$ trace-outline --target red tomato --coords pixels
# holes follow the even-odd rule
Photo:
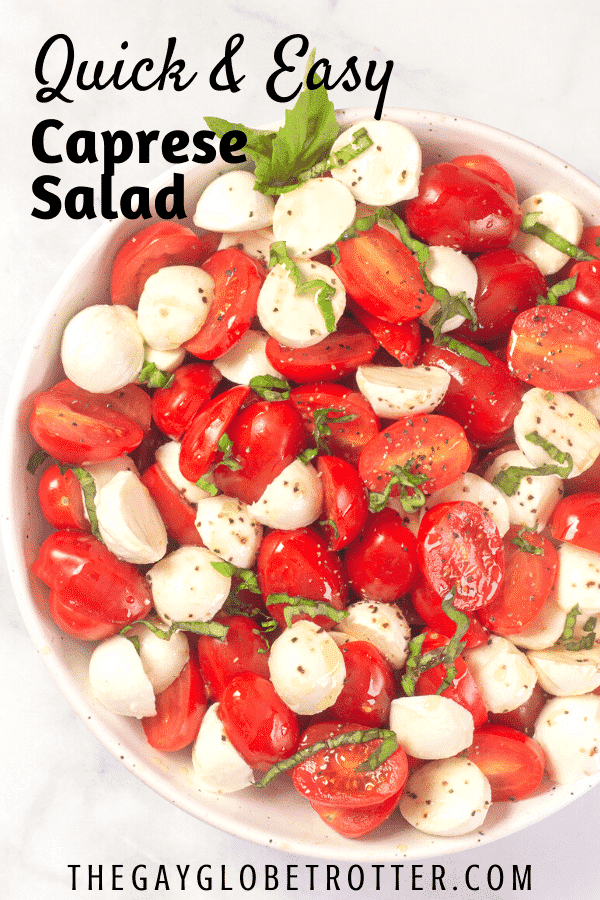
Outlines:
[[[600,259],[600,226],[597,225],[584,228],[581,240],[580,240],[579,245],[584,251]]]
[[[402,468],[409,464],[411,473],[425,475],[428,479],[419,487],[428,494],[447,486],[468,470],[472,457],[471,449],[463,428],[455,421],[444,416],[432,414],[421,414],[410,417],[399,419],[377,434],[364,448],[359,459],[359,472],[369,491],[382,492],[392,477],[390,466],[397,466]],[[398,490],[396,486],[392,490],[392,496],[397,495]]]
[[[523,539],[534,547],[543,550],[542,554],[531,553],[514,544],[510,538],[516,534],[515,529],[508,533],[508,539],[505,543],[505,575],[499,594],[491,603],[477,612],[477,617],[485,627],[496,634],[507,635],[518,633],[535,619],[547,599],[554,584],[558,568],[558,556],[553,544],[549,540],[534,533],[529,534]]]
[[[268,644],[254,620],[250,616],[218,614],[215,620],[228,628],[225,638],[220,640],[204,635],[198,636],[197,651],[201,673],[211,698],[219,700],[227,683],[242,672],[253,672],[267,679],[269,678],[268,657]]]
[[[418,538],[418,558],[423,573],[434,590],[443,598],[456,586],[453,604],[457,609],[469,612],[490,603],[497,596],[504,575],[504,552],[502,540],[493,519],[477,505],[468,501],[457,501],[438,504],[430,509],[424,516],[419,527]]]
[[[195,482],[205,473],[220,452],[218,444],[241,405],[250,392],[247,386],[239,385],[219,395],[207,404],[197,413],[182,438],[179,461],[181,473],[190,481]]]
[[[486,364],[476,361],[451,348],[428,342],[422,348],[421,361],[424,365],[440,367],[450,374],[451,381],[442,401],[436,408],[436,412],[450,417],[462,425],[469,440],[484,446],[495,445],[505,436],[522,404],[523,385],[509,370],[506,364],[491,352],[470,342],[463,343],[485,360]]]
[[[509,175],[496,160],[488,155],[480,154],[474,154],[470,155],[462,155],[451,160],[452,164],[465,167],[475,172],[489,181],[500,186],[509,194],[515,198],[517,197],[516,189]]]
[[[336,551],[347,545],[359,535],[366,521],[368,512],[368,500],[365,487],[355,467],[342,458],[334,456],[317,456],[316,467],[322,481],[324,494],[321,525],[330,549]]]
[[[61,382],[56,388],[41,393],[35,397],[29,424],[29,430],[36,441],[49,455],[61,462],[78,465],[87,462],[97,462],[114,458],[135,449],[145,436],[142,428],[133,420],[107,405],[104,398],[108,395],[95,395],[78,388],[70,383]]]
[[[80,388],[67,378],[55,384],[52,390],[56,392],[60,392],[70,396],[74,394],[84,397],[94,404],[99,404],[107,409],[116,411],[137,423],[146,436],[151,429],[152,424],[151,405],[151,395],[143,388],[139,384],[131,383],[110,393],[93,393]]]
[[[169,538],[180,545],[205,546],[195,525],[196,513],[195,507],[190,504],[176,487],[159,463],[154,463],[141,475],[141,480],[149,492],[157,507],[166,529]]]
[[[211,397],[221,380],[221,375],[212,364],[192,363],[178,368],[173,375],[173,380],[169,386],[155,391],[152,397],[152,418],[160,430],[172,439],[178,442],[196,414]]]
[[[207,707],[206,694],[197,660],[191,654],[189,660],[173,683],[156,696],[156,715],[142,719],[142,725],[146,739],[152,748],[173,753],[186,747],[196,739]]]
[[[221,356],[230,349],[248,330],[255,316],[258,296],[267,272],[260,262],[249,257],[237,248],[231,247],[215,252],[202,267],[214,280],[214,297],[206,320],[197,334],[184,344],[185,348],[196,357],[207,360],[213,360]]]
[[[383,728],[387,726],[391,701],[396,697],[396,685],[392,669],[377,648],[368,641],[354,640],[342,645],[341,649],[346,669],[346,674],[342,690],[335,702],[326,712],[327,716],[347,722],[355,722],[365,727]]]
[[[269,680],[253,672],[244,672],[234,677],[225,687],[221,696],[218,713],[227,737],[249,766],[263,771],[292,755],[297,748],[299,733],[297,718],[278,695]]]
[[[474,331],[465,323],[453,332],[453,336],[475,340],[485,343],[508,338],[513,321],[519,313],[533,306],[538,296],[545,296],[547,292],[546,281],[536,265],[523,254],[510,248],[481,253],[473,261],[477,271],[478,283],[473,303],[477,319],[477,327]]]
[[[410,590],[418,576],[418,564],[416,546],[416,538],[402,522],[401,516],[391,508],[387,507],[376,513],[371,513],[361,534],[344,552],[344,564],[351,587],[361,600],[394,602]]]
[[[463,658],[459,655],[455,659],[453,663],[456,672],[450,685],[441,691],[441,695],[453,700],[472,713],[475,727],[483,725],[487,720],[488,713],[476,683],[465,663]],[[421,673],[414,689],[417,695],[433,695],[437,693],[447,675],[447,667],[441,663]],[[434,632],[428,632],[422,646],[423,653],[449,644],[449,638]]]
[[[215,482],[221,491],[229,496],[233,496],[248,504],[256,502],[270,483],[306,448],[306,436],[301,417],[291,403],[284,401],[261,401],[252,404],[239,412],[233,419],[227,433],[232,443],[231,454],[240,466],[234,470],[221,464],[215,470]]]
[[[573,290],[561,296],[559,302],[561,306],[572,308],[588,315],[595,319],[600,321],[600,262],[582,261],[572,264],[567,273],[567,277],[576,277],[576,284]]]
[[[432,305],[434,299],[427,294],[416,259],[398,238],[377,224],[354,238],[336,244],[341,260],[333,265],[333,269],[354,301],[373,315],[383,320],[395,323],[416,319]]]
[[[545,756],[542,747],[534,740],[521,732],[502,725],[490,724],[481,727],[475,732],[473,742],[467,753],[469,760],[477,765],[490,782],[492,793],[492,802],[523,799],[531,794],[540,784],[545,769]]]
[[[418,197],[408,201],[405,212],[407,226],[420,239],[432,245],[443,245],[467,252],[477,253],[507,247],[518,233],[522,218],[521,210],[514,196],[468,167],[451,163],[440,163],[424,168],[420,180]]]
[[[45,540],[30,570],[52,589],[49,604],[51,613],[61,628],[69,634],[84,640],[97,640],[115,634],[123,627],[148,614],[152,607],[152,595],[144,574],[134,565],[120,560],[109,551],[104,544],[90,534],[73,531],[56,531]]]
[[[177,223],[162,221],[148,227],[134,235],[124,244],[118,253],[113,264],[110,287],[111,299],[114,304],[124,304],[135,310],[147,279],[161,268],[176,265],[187,265],[198,266],[214,252],[220,243],[221,235],[214,233],[197,234],[190,229]]]
[[[549,526],[552,537],[560,541],[567,541],[585,549],[600,553],[600,492],[583,492],[563,498],[554,509]]]
[[[56,529],[75,529],[81,531],[89,532],[91,528],[89,521],[85,515],[83,499],[80,482],[71,469],[67,469],[63,475],[55,463],[43,472],[38,487],[38,497],[42,513],[48,522]]]
[[[490,713],[489,718],[490,724],[504,725],[530,735],[534,733],[537,720],[541,711],[549,696],[543,690],[537,682],[529,699],[519,707],[506,713]]]
[[[441,607],[442,599],[433,589],[424,578],[421,578],[413,588],[411,592],[411,597],[414,608],[425,623],[434,631],[449,638],[454,635],[456,628],[456,623],[448,617]],[[482,626],[478,620],[471,618],[469,627],[463,639],[466,643],[466,649],[470,649],[481,645],[487,641],[488,633]]]
[[[382,743],[380,738],[361,744],[346,744],[338,748],[321,750],[294,768],[292,775],[295,788],[312,802],[344,809],[356,809],[376,806],[394,797],[398,798],[405,785],[408,772],[407,757],[401,746],[384,762],[373,771],[357,771],[357,767]],[[299,745],[300,749],[342,733],[365,730],[359,723],[322,722],[311,726],[304,732]]]
[[[373,315],[347,297],[347,308],[373,336],[379,345],[397,360],[402,366],[412,366],[416,358],[421,345],[421,333],[419,322],[415,320],[399,323],[387,322]]]
[[[357,327],[345,327],[340,323],[338,330],[317,344],[306,348],[293,349],[282,346],[272,337],[267,341],[265,353],[272,366],[284,376],[298,383],[304,383],[318,381],[332,381],[343,377],[358,367],[371,361],[377,349],[377,343],[371,334]]]
[[[286,594],[291,597],[298,597],[329,603],[338,611],[345,609],[347,598],[347,586],[342,566],[336,554],[329,550],[324,539],[309,527],[291,531],[271,531],[263,538],[258,553],[256,567],[258,581],[264,601],[271,594]],[[285,628],[284,604],[270,604],[267,611]],[[318,615],[313,619],[321,627],[331,629],[336,622],[324,615]],[[299,613],[293,617],[293,621],[310,618],[309,614]]]
[[[514,321],[509,339],[507,354],[509,369],[527,385],[545,390],[567,392],[587,389],[600,385],[600,322],[577,310],[559,306],[544,305],[521,312]]]
[[[358,838],[370,833],[386,821],[394,811],[399,801],[400,793],[379,804],[364,808],[342,808],[311,801],[311,806],[324,822],[339,834],[347,838]]]

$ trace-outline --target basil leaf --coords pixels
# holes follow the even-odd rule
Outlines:
[[[539,305],[558,305],[559,300],[558,299],[576,288],[577,276],[575,275],[556,284],[550,289],[545,297],[541,296],[541,295],[536,298],[536,303]]]
[[[525,538],[525,533],[536,533],[535,529],[529,528],[526,526],[522,526],[516,536],[510,540],[514,544],[520,549],[525,552],[535,555],[543,555],[543,547],[533,545],[530,541]]]
[[[330,604],[324,601],[315,601],[307,598],[299,597],[293,597],[283,593],[274,593],[268,595],[265,601],[267,607],[273,604],[285,604],[284,616],[287,626],[291,627],[294,615],[298,613],[303,613],[313,618],[319,615],[325,616],[330,619],[336,622],[341,622],[349,614],[344,610],[337,610]]]
[[[216,496],[218,493],[218,488],[215,484],[210,482],[206,480],[204,476],[200,476],[196,482],[196,485],[206,492],[210,496]]]
[[[290,395],[290,383],[285,379],[266,374],[268,375],[256,376],[250,379],[248,386],[264,400],[273,401],[288,399]]]
[[[174,379],[174,375],[163,371],[158,368],[154,362],[145,361],[138,376],[138,383],[142,384],[146,384],[151,388],[158,388],[156,389],[168,388],[172,383]]]
[[[538,221],[539,217],[543,214],[540,212],[532,212],[524,216],[520,229],[524,233],[534,235],[554,248],[574,259],[578,261],[594,261],[596,258],[570,242],[547,226]]]
[[[63,475],[69,467],[77,478],[81,486],[84,503],[88,519],[90,523],[92,533],[96,538],[104,543],[100,533],[95,503],[96,493],[96,488],[94,480],[91,474],[84,469],[78,466],[58,466]]]
[[[343,409],[330,407],[328,408],[319,408],[313,411],[313,435],[316,445],[317,452],[328,452],[328,450],[325,438],[331,436],[331,430],[330,423],[342,423],[352,421],[357,418],[357,414],[343,414]],[[330,413],[340,413],[340,415],[330,415]]]
[[[46,460],[51,458],[47,452],[41,448],[39,448],[33,452],[29,458],[26,468],[29,473],[35,474],[39,466],[45,462]]]
[[[537,433],[533,432],[525,436],[527,440],[542,447],[552,458],[556,460],[557,464],[549,463],[533,468],[518,466],[510,466],[495,475],[492,483],[508,496],[512,496],[518,491],[521,480],[525,477],[542,476],[556,474],[563,478],[567,478],[572,470],[573,460],[570,454],[560,450]]]
[[[209,129],[221,138],[231,130],[242,131],[248,139],[243,151],[248,154],[257,165],[270,160],[272,153],[272,146],[277,132],[255,129],[239,124],[235,124],[219,117],[205,117],[205,121]]]
[[[439,346],[445,346],[450,350],[457,354],[469,359],[477,363],[482,366],[489,367],[490,364],[483,354],[466,344],[446,335],[441,335],[436,342]]]
[[[366,128],[362,127],[354,132],[349,143],[344,145],[331,154],[324,160],[314,165],[308,170],[299,176],[300,180],[304,181],[313,177],[317,177],[332,170],[333,169],[343,167],[363,153],[367,149],[374,144],[369,136]]]
[[[404,511],[410,514],[423,506],[426,501],[425,495],[419,486],[427,481],[427,476],[422,473],[411,472],[411,467],[416,464],[414,459],[410,459],[402,468],[394,464],[387,470],[391,473],[391,477],[383,492],[369,492],[369,511],[374,512],[381,511],[387,504],[394,487],[398,486],[399,490],[398,495]]]
[[[282,265],[286,270],[294,285],[297,294],[302,295],[306,294],[311,295],[315,298],[324,320],[327,331],[330,333],[336,331],[336,323],[332,303],[332,299],[335,294],[335,288],[321,279],[305,279],[296,264],[288,255],[285,241],[277,241],[271,245],[269,266]]]
[[[184,622],[173,621],[167,629],[163,629],[148,620],[138,620],[132,625],[127,625],[118,632],[126,637],[128,631],[136,625],[141,624],[145,626],[156,636],[167,641],[177,630],[186,631],[201,635],[205,635],[223,640],[227,633],[228,627],[213,621],[206,622],[196,621],[182,621]]]

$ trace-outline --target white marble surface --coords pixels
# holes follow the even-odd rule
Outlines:
[[[595,0],[508,0],[498,5],[472,0],[424,0],[419,4],[388,0],[304,0],[303,5],[272,0],[206,2],[202,0],[43,0],[4,0],[2,36],[3,111],[2,146],[2,316],[0,365],[3,397],[32,319],[62,270],[99,222],[73,221],[62,215],[48,223],[32,218],[31,183],[44,167],[31,156],[30,134],[38,120],[52,116],[65,122],[64,135],[75,129],[180,129],[192,133],[202,126],[202,115],[215,114],[258,126],[279,117],[283,107],[267,97],[264,84],[274,67],[273,48],[287,34],[302,32],[339,71],[349,56],[357,55],[364,71],[370,59],[395,61],[386,104],[442,111],[492,124],[548,149],[600,183],[600,119],[597,54],[600,38],[600,7]],[[185,815],[149,790],[112,758],[74,715],[35,652],[19,616],[3,562],[0,572],[4,637],[0,662],[3,691],[3,711],[0,744],[0,896],[5,900],[72,898],[69,864],[104,866],[103,894],[137,897],[130,873],[138,863],[147,866],[147,893],[166,893],[166,885],[155,884],[160,864],[167,866],[170,895],[248,896],[381,897],[372,884],[359,892],[343,888],[346,865],[341,865],[340,891],[327,892],[321,864],[314,891],[302,890],[242,890],[234,877],[243,863],[303,866],[310,861],[236,840]],[[598,845],[600,830],[600,789],[596,789],[557,814],[519,834],[483,848],[429,861],[445,866],[448,883],[460,883],[467,866],[478,866],[478,893],[459,887],[454,897],[512,897],[511,868],[532,865],[532,889],[526,895],[537,900],[561,900],[568,895],[590,900],[600,897]],[[67,33],[74,41],[76,60],[119,59],[121,42],[129,40],[128,59],[163,56],[168,36],[177,37],[177,53],[199,72],[195,84],[184,92],[80,91],[71,87],[72,103],[37,104],[34,63],[42,43],[54,33]],[[246,74],[237,94],[210,91],[207,75],[220,58],[228,36],[241,32],[246,40],[236,59],[236,76]],[[175,866],[211,864],[215,878],[211,892],[203,891],[189,878],[184,892]],[[98,183],[99,166],[55,165],[63,186]],[[150,165],[123,165],[119,184],[145,183],[165,167],[158,154]],[[337,106],[374,105],[375,95],[362,88],[349,95],[339,87],[331,93]],[[507,883],[495,892],[485,886],[485,874],[492,863],[503,866]],[[429,887],[429,863],[414,896],[440,896]],[[109,867],[121,864],[124,877],[111,888]],[[231,874],[223,891],[218,874],[223,864]],[[98,893],[98,880],[90,892],[82,878],[78,893]],[[401,896],[412,895],[410,881],[404,881]]]

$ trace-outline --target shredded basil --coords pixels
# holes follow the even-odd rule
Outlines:
[[[595,627],[597,622],[597,618],[593,616],[589,617],[583,626],[583,630],[587,633],[577,641],[573,640],[575,627],[577,618],[581,613],[579,606],[577,604],[568,612],[563,632],[558,642],[569,652],[574,652],[592,649],[595,643],[596,637]]]
[[[474,348],[447,335],[442,335],[435,341],[439,346],[444,346],[455,353],[471,360],[482,366],[489,367],[490,364],[483,354]]]
[[[174,379],[174,375],[159,369],[154,362],[145,361],[138,376],[138,383],[145,384],[151,388],[161,389],[170,387]]]
[[[443,611],[456,625],[454,633],[448,644],[425,653],[421,652],[427,635],[426,631],[412,639],[409,645],[409,653],[406,664],[405,673],[401,680],[401,684],[406,696],[414,695],[417,682],[422,673],[441,664],[446,667],[446,674],[435,693],[440,694],[451,685],[456,675],[455,661],[465,647],[464,637],[468,630],[470,624],[469,617],[463,612],[455,608],[453,603],[456,591],[456,584],[444,597],[441,606]]]
[[[220,640],[224,639],[228,631],[228,627],[213,621],[206,622],[198,621],[173,621],[169,627],[165,630],[148,620],[138,620],[132,625],[127,625],[118,632],[126,637],[128,631],[135,626],[141,624],[145,626],[156,636],[167,641],[177,630],[186,631],[201,635],[206,635]]]
[[[331,435],[331,430],[330,423],[343,423],[355,420],[358,416],[355,414],[343,414],[342,408],[329,408],[319,408],[313,411],[313,435],[316,445],[317,452],[328,452],[327,444],[325,439]],[[333,413],[338,413],[341,415],[329,415]]]
[[[550,288],[546,296],[539,295],[536,299],[536,303],[539,305],[558,305],[559,299],[576,288],[577,277],[576,275],[555,284],[554,286]]]
[[[561,450],[541,436],[535,431],[525,436],[530,442],[540,446],[555,460],[555,464],[550,463],[534,468],[519,466],[510,466],[495,475],[492,483],[508,496],[512,496],[518,491],[521,480],[525,477],[542,476],[556,474],[563,478],[567,478],[572,470],[573,460],[570,454]]]
[[[282,265],[286,270],[295,287],[297,294],[302,295],[312,295],[316,301],[324,320],[326,329],[330,334],[336,330],[336,324],[332,301],[336,291],[335,287],[322,279],[305,279],[296,263],[289,257],[285,241],[276,241],[271,245],[269,265],[270,269],[276,265]]]
[[[47,452],[41,448],[39,448],[33,452],[29,458],[26,468],[29,473],[35,474],[39,466],[52,457]]]
[[[336,610],[331,604],[324,601],[317,601],[301,597],[293,597],[283,593],[273,593],[268,595],[265,601],[267,607],[274,604],[285,604],[284,615],[287,626],[291,627],[293,621],[293,617],[298,613],[302,613],[314,618],[320,615],[328,618],[336,622],[341,622],[349,614],[344,610]]]
[[[427,476],[422,473],[413,473],[410,468],[415,464],[415,460],[411,459],[402,467],[393,464],[388,470],[392,475],[383,492],[369,492],[369,511],[378,512],[386,507],[394,487],[399,486],[399,500],[405,512],[412,513],[423,506],[426,500],[425,495],[419,486],[427,481]]]
[[[240,579],[242,588],[249,590],[253,593],[257,594],[261,594],[256,575],[253,570],[245,568],[239,567],[231,563],[224,560],[218,561],[211,561],[211,566],[218,572],[224,576],[231,578],[235,577]]]
[[[539,217],[543,214],[540,212],[532,212],[524,216],[520,229],[524,233],[534,235],[561,252],[578,261],[596,261],[595,257],[570,242],[565,238],[558,234],[547,226],[538,221]]]
[[[532,544],[525,536],[528,533],[537,533],[535,528],[530,528],[526,526],[522,526],[516,536],[510,540],[511,542],[523,551],[535,555],[544,555],[543,547]]]
[[[249,387],[264,400],[271,401],[276,401],[288,399],[290,395],[290,384],[286,379],[280,378],[270,375],[265,375],[261,376],[256,376],[250,379],[249,383]]]

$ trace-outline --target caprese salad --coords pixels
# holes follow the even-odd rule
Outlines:
[[[565,784],[600,770],[600,431],[600,228],[586,227],[573,204],[549,191],[518,199],[509,173],[489,156],[465,155],[422,168],[421,149],[412,132],[392,121],[365,120],[339,134],[333,108],[322,88],[303,92],[277,133],[244,128],[255,171],[232,170],[216,178],[199,197],[192,228],[166,220],[152,224],[125,242],[111,265],[110,304],[91,304],[69,320],[61,341],[62,381],[35,397],[29,428],[40,448],[29,468],[38,472],[40,507],[52,530],[31,569],[49,588],[49,614],[65,633],[95,644],[88,671],[93,696],[113,713],[138,718],[151,747],[167,752],[190,748],[196,788],[210,793],[257,789],[286,774],[324,822],[346,837],[366,835],[392,815],[431,835],[460,835],[481,827],[491,802],[524,799],[544,778]],[[216,133],[232,124],[211,118]]]

